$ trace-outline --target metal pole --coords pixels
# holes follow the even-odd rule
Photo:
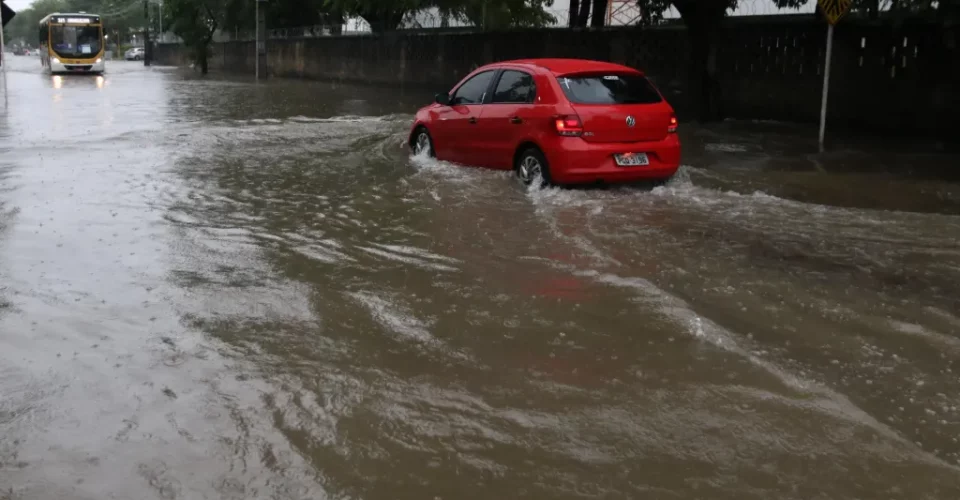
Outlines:
[[[267,57],[266,42],[267,38],[266,19],[266,9],[261,9],[258,5],[266,0],[256,0],[256,79],[263,80],[267,78]]]
[[[145,19],[143,36],[144,38],[144,66],[150,66],[152,53],[150,44],[149,31],[150,26],[149,13],[149,5],[148,0],[144,0],[144,15]]]
[[[158,7],[159,27],[159,33],[158,35],[159,41],[162,41],[164,31],[163,30],[163,23],[162,25],[163,18],[163,0],[160,0]]]
[[[6,60],[4,58],[5,47],[4,43],[3,26],[3,18],[2,9],[0,9],[0,68],[5,78],[6,70],[6,64],[2,61]],[[4,90],[5,96],[6,94],[6,90]]]
[[[827,109],[829,85],[830,71],[832,59],[834,24],[828,25],[826,48],[826,57],[824,69],[824,75],[821,107],[819,137],[819,150],[822,154],[825,150],[824,142],[825,140],[825,130]]]

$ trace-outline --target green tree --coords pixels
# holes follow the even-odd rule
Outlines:
[[[87,7],[88,11],[101,14],[105,33],[109,34],[112,41],[116,43],[118,50],[122,43],[127,42],[132,31],[141,31],[147,21],[144,16],[144,11],[141,3],[128,0],[99,0],[95,6]]]
[[[661,21],[665,12],[672,6],[680,15],[688,31],[691,47],[690,85],[699,118],[704,121],[714,120],[720,117],[718,93],[719,89],[715,73],[716,45],[727,11],[737,8],[738,0],[636,0],[644,13],[644,23],[655,24]],[[891,16],[934,14],[941,19],[956,17],[960,0],[889,0]],[[881,0],[854,0],[852,10],[875,18],[881,15]],[[779,8],[798,8],[815,0],[772,0]]]
[[[586,27],[589,19],[591,27],[604,27],[606,19],[606,13],[609,2],[608,0],[570,0],[568,24],[570,28],[581,27]]]
[[[325,0],[284,0],[271,2],[267,4],[267,22],[269,27],[283,28],[318,25],[322,23],[325,4]]]
[[[545,8],[552,5],[553,0],[440,0],[426,6],[439,8],[441,13],[453,18],[462,20],[484,29],[492,30],[523,27],[542,27],[555,21],[554,17],[547,12]]]
[[[603,27],[605,23],[608,4],[608,0],[593,0],[591,24],[592,27]]]
[[[66,10],[67,4],[62,0],[37,0],[28,8],[18,11],[16,17],[5,27],[4,32],[5,39],[9,43],[13,41],[22,39],[31,45],[36,45],[38,42],[38,25],[40,20],[50,13]]]
[[[717,43],[727,11],[737,7],[738,0],[638,0],[638,4],[644,13],[644,22],[649,24],[658,23],[663,19],[663,14],[672,6],[679,14],[687,29],[691,51],[689,74],[690,93],[693,97],[698,116],[701,121],[712,121],[720,118],[721,114],[718,95],[719,90],[715,64]],[[780,7],[792,7],[797,8],[805,4],[808,0],[772,0]]]
[[[352,15],[362,17],[370,26],[374,32],[379,33],[396,29],[407,13],[420,10],[427,7],[428,0],[326,0],[325,4],[327,8],[333,11],[341,12],[345,15]]]
[[[469,22],[476,26],[492,29],[500,29],[512,27],[538,27],[553,22],[554,18],[543,8],[552,5],[553,0],[326,0],[327,7],[332,11],[362,17],[370,25],[372,30],[378,33],[396,29],[406,15],[434,7],[444,15]]]
[[[115,36],[118,32],[124,39],[128,34],[131,28],[142,27],[144,22],[142,4],[128,0],[36,0],[29,7],[18,12],[16,16],[5,29],[5,37],[14,40],[22,39],[31,45],[35,45],[39,42],[37,28],[40,20],[50,14],[57,12],[78,12],[82,11],[101,15],[103,19],[104,31]]]
[[[193,60],[203,75],[208,73],[208,57],[209,47],[217,30],[222,26],[229,10],[235,7],[241,0],[167,0],[164,4],[165,12],[165,18],[169,20],[170,30],[182,39],[185,46],[191,53]]]

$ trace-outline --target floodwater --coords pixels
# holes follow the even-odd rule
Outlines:
[[[957,499],[960,495],[960,190],[954,158],[932,145],[921,149],[847,145],[821,156],[796,134],[811,131],[773,123],[728,123],[709,128],[684,127],[685,167],[667,186],[608,189],[521,189],[508,174],[412,158],[400,147],[415,109],[428,94],[279,80],[257,86],[248,79],[200,79],[173,69],[112,62],[105,78],[44,76],[35,58],[11,57],[0,110],[0,499],[580,499]]]

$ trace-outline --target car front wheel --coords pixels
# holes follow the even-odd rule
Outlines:
[[[545,186],[551,183],[549,168],[546,158],[540,150],[534,147],[531,147],[524,150],[517,158],[514,169],[517,178],[523,185],[528,186],[540,179],[541,186]]]
[[[418,156],[425,154],[432,157],[435,156],[433,145],[432,138],[426,128],[421,126],[415,131],[413,142],[413,148],[414,154]]]

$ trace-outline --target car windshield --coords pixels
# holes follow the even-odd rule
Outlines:
[[[612,74],[569,75],[558,77],[558,81],[568,99],[575,104],[651,104],[661,102],[662,98],[653,86],[644,76],[637,74]]]
[[[100,42],[100,28],[95,26],[51,26],[50,42],[54,51],[62,57],[91,57],[97,55],[100,51],[101,47]]]

